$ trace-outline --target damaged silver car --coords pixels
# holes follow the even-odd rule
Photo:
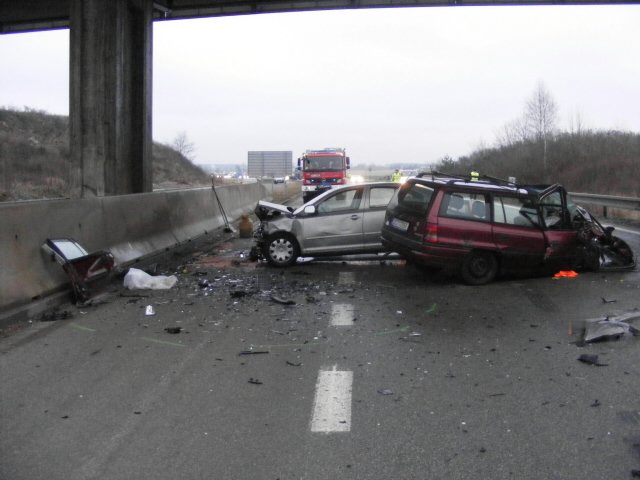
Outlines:
[[[273,266],[284,267],[295,264],[299,257],[311,257],[377,253],[385,251],[380,239],[380,233],[387,205],[400,184],[389,182],[379,182],[344,186],[327,191],[297,209],[265,201],[259,201],[254,211],[260,222],[254,235],[256,242],[254,249],[254,256],[265,259]]]

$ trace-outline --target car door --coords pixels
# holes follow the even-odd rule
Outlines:
[[[546,248],[545,253],[545,263],[561,265],[571,265],[577,254],[577,233],[573,227],[567,203],[567,197],[565,189],[559,185],[554,185],[541,193],[539,203],[539,208],[544,230],[545,244]]]
[[[368,189],[365,201],[365,207],[363,211],[364,218],[363,223],[363,238],[364,248],[368,250],[378,250],[382,249],[381,238],[381,232],[384,221],[386,210],[390,200],[400,184],[394,185],[371,185]]]
[[[443,195],[438,214],[438,244],[453,249],[458,250],[460,254],[465,254],[474,249],[479,249],[491,251],[495,249],[492,237],[492,231],[489,214],[488,203],[488,197],[484,192],[446,191]]]
[[[364,186],[356,186],[346,189],[340,189],[333,193],[324,197],[321,201],[315,204],[315,213],[300,220],[301,232],[299,236],[303,254],[333,253],[338,254],[361,250],[363,245],[363,198]]]
[[[537,207],[533,201],[527,197],[494,194],[492,198],[493,221],[492,226],[494,243],[507,265],[523,267],[540,265],[543,261],[545,253],[545,237],[540,222]]]

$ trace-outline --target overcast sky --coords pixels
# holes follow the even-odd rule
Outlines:
[[[153,139],[169,144],[183,130],[195,147],[196,163],[246,163],[248,150],[293,150],[295,159],[306,148],[345,147],[354,164],[411,161],[433,163],[448,154],[456,159],[482,145],[491,146],[506,124],[521,116],[527,101],[541,81],[559,106],[559,127],[568,130],[570,119],[578,116],[585,127],[596,129],[640,130],[640,6],[462,7],[402,8],[275,14],[163,22],[154,23]],[[0,55],[3,73],[0,77],[0,106],[20,108],[24,106],[68,115],[68,30],[23,34],[0,35]]]

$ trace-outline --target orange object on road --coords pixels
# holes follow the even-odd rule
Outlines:
[[[579,275],[577,272],[573,271],[560,271],[555,274],[554,273],[554,278],[573,278],[578,276]]]

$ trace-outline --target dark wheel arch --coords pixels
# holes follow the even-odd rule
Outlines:
[[[289,233],[285,232],[277,232],[267,237],[263,245],[263,255],[267,260],[270,265],[277,267],[287,267],[293,265],[296,261],[300,254],[300,248],[297,239]]]
[[[499,269],[499,262],[495,253],[489,251],[479,250],[474,250],[467,255],[462,264],[461,269],[461,276],[465,283],[472,285],[481,285],[489,283],[495,279]]]

